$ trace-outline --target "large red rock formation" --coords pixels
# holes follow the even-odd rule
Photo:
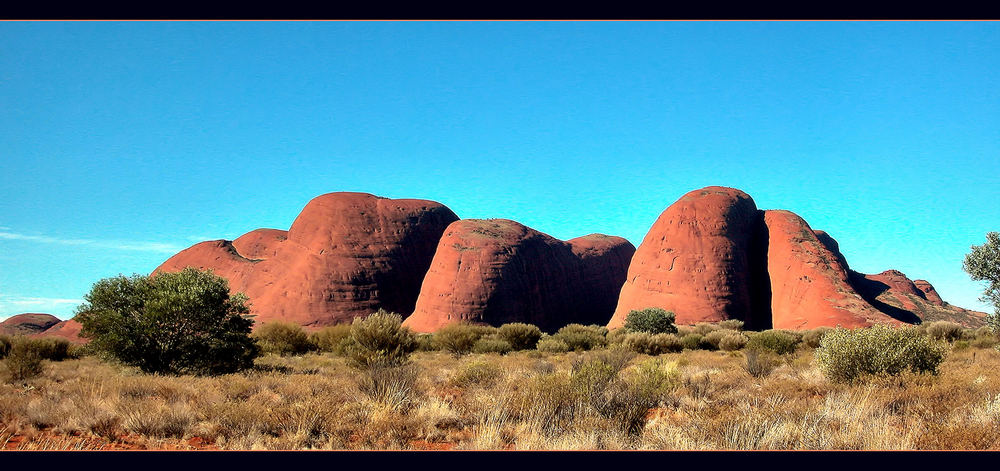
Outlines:
[[[939,306],[943,306],[945,303],[936,290],[927,280],[912,280],[915,286],[924,293],[923,296],[929,303]]]
[[[309,201],[287,232],[271,229],[260,229],[244,235],[234,241],[210,241],[197,244],[167,260],[154,273],[179,270],[189,266],[211,269],[229,280],[231,290],[245,292],[250,298],[257,325],[273,320],[291,321],[312,328],[351,320],[381,308],[405,314],[412,312],[422,280],[443,230],[458,217],[444,205],[427,200],[380,198],[369,193],[327,193]]]
[[[769,235],[767,266],[771,284],[772,320],[774,328],[799,330],[825,326],[860,327],[878,323],[899,324],[900,320],[881,312],[868,303],[851,285],[847,268],[839,261],[844,258],[841,254],[832,252],[829,247],[837,247],[828,235],[823,242],[803,219],[790,211],[764,211],[764,219]]]
[[[760,215],[752,198],[740,190],[722,187],[709,187],[687,193],[663,212],[647,234],[634,255],[613,317],[607,327],[614,328],[622,326],[629,311],[657,307],[675,312],[677,324],[693,324],[699,322],[714,322],[730,319],[742,319],[750,326],[766,323],[767,309],[765,275],[763,271],[763,245]]]
[[[454,222],[445,231],[423,283],[414,313],[403,324],[416,331],[430,332],[450,323],[468,321],[499,325],[511,322],[528,322],[550,331],[570,323],[605,323],[611,314],[634,247],[625,239],[597,234],[581,237],[564,242],[513,221],[501,219],[485,220],[470,219]]]
[[[80,344],[85,343],[89,340],[79,336],[83,326],[80,323],[72,319],[68,320],[62,321],[54,325],[42,332],[32,335],[35,337],[52,337],[63,338],[73,343]]]
[[[42,332],[61,321],[57,318],[49,314],[39,313],[23,313],[11,317],[0,323],[0,335],[28,335]]]

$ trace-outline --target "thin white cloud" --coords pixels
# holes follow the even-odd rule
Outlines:
[[[70,308],[85,302],[81,299],[34,297],[21,296],[0,294],[0,320],[4,319],[11,316],[25,312],[42,312],[62,314]]]
[[[76,239],[68,239],[39,235],[28,235],[4,231],[0,231],[0,239],[25,241],[52,244],[86,246],[109,249],[152,252],[173,254],[184,248],[174,244],[157,242],[144,242],[108,240]]]

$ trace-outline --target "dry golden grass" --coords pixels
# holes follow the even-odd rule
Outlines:
[[[755,379],[746,372],[743,352],[691,350],[659,356],[680,374],[670,389],[647,414],[640,431],[629,433],[618,416],[597,410],[591,397],[580,394],[573,380],[573,367],[586,353],[543,354],[536,351],[456,356],[442,352],[415,352],[410,372],[399,370],[363,374],[332,354],[261,358],[253,372],[212,377],[146,375],[130,368],[103,363],[93,357],[47,363],[42,375],[22,381],[0,383],[0,449],[188,449],[209,447],[238,450],[313,449],[721,449],[990,449],[1000,445],[1000,352],[968,346],[950,353],[937,376],[911,375],[846,384],[831,383],[818,371],[809,348],[785,357],[769,375]],[[649,357],[638,354],[618,375],[626,379]]]

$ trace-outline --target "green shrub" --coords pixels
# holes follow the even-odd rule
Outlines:
[[[962,326],[956,323],[945,321],[935,321],[926,326],[926,334],[935,340],[939,340],[951,342],[962,338],[963,330]]]
[[[707,346],[706,350],[716,350],[720,349],[720,344],[723,338],[732,333],[736,333],[733,331],[720,329],[710,332],[703,337],[703,341]]]
[[[455,355],[465,354],[471,352],[477,342],[484,334],[483,329],[473,325],[463,322],[457,322],[445,326],[437,330],[433,335],[433,342],[436,347],[450,352]]]
[[[44,371],[43,358],[37,344],[28,339],[13,339],[8,355],[5,357],[5,362],[9,371],[11,381],[22,381],[39,375]]]
[[[416,349],[417,345],[414,333],[407,328],[401,326],[401,315],[380,310],[363,318],[356,318],[351,325],[351,341],[346,348],[349,360],[353,366],[361,368],[384,368],[402,365],[408,362],[410,353]]]
[[[971,347],[980,348],[991,348],[995,347],[998,343],[997,339],[990,337],[978,337],[969,343]]]
[[[746,348],[749,350],[770,351],[780,355],[787,354],[794,352],[799,339],[793,334],[786,331],[778,330],[767,330],[750,335]]]
[[[505,354],[512,351],[512,346],[508,341],[498,337],[490,335],[491,336],[485,336],[476,341],[472,349],[473,353],[492,353]]]
[[[309,336],[299,324],[288,322],[276,321],[261,325],[252,335],[262,352],[280,355],[300,355],[317,348],[310,340]]]
[[[631,436],[639,435],[644,427],[646,416],[651,408],[655,407],[680,384],[680,373],[675,362],[666,363],[659,359],[649,359],[621,373],[605,387],[602,394],[591,401],[592,406],[603,416],[614,421],[620,431]]]
[[[970,342],[966,340],[959,340],[954,342],[953,347],[954,351],[959,351],[967,349],[970,347]]]
[[[675,319],[675,313],[658,308],[650,307],[642,310],[633,310],[628,313],[625,321],[624,328],[634,332],[647,332],[652,334],[665,333],[676,333],[678,328],[674,325]]]
[[[718,343],[718,348],[725,351],[734,351],[739,350],[745,347],[748,341],[748,337],[741,332],[732,331],[725,334]]]
[[[684,349],[696,350],[701,348],[703,339],[703,336],[696,333],[690,333],[683,336],[680,340],[681,344]]]
[[[541,352],[552,353],[564,353],[569,351],[570,349],[569,345],[564,341],[562,339],[551,336],[540,338],[536,345],[537,350]]]
[[[607,344],[606,336],[608,331],[605,327],[593,325],[587,326],[577,324],[570,324],[558,330],[553,337],[563,341],[567,345],[570,350],[583,351],[606,346]]]
[[[101,280],[84,297],[85,302],[78,308],[75,319],[82,324],[81,337],[91,338],[89,347],[99,354],[139,368],[146,373],[226,374],[252,367],[259,350],[250,335],[253,322],[248,316],[247,298],[240,292],[230,297],[228,281],[207,271],[187,268],[177,273],[160,273],[153,276],[114,277]]]
[[[495,362],[479,360],[467,364],[451,379],[450,383],[455,386],[464,387],[475,385],[485,387],[492,387],[504,374],[504,369]]]
[[[610,330],[606,337],[607,344],[610,346],[624,343],[625,339],[628,335],[633,333],[628,330],[624,328],[617,328],[619,329]]]
[[[719,326],[715,324],[705,323],[697,323],[693,328],[693,332],[702,336],[706,336],[710,333],[719,330]]]
[[[588,354],[572,362],[571,371],[571,385],[575,393],[589,403],[593,405],[600,400],[606,388],[617,375],[636,354],[624,348],[617,348]]]
[[[351,341],[351,324],[342,323],[325,327],[312,333],[309,338],[311,343],[320,351],[331,353],[338,355],[346,355],[347,348]]]
[[[11,339],[11,345],[20,344],[21,348],[35,352],[42,360],[61,361],[72,357],[71,353],[72,345],[68,340],[62,338],[50,337],[29,337],[19,336]]]
[[[514,350],[523,350],[534,349],[542,334],[541,330],[536,326],[530,324],[520,323],[509,323],[501,326],[498,332],[499,338],[509,343],[510,347]]]
[[[815,354],[818,365],[827,377],[836,382],[850,382],[869,375],[897,375],[906,371],[917,373],[929,372],[936,375],[937,368],[943,360],[947,349],[944,345],[918,333],[914,328],[894,328],[883,325],[876,325],[869,328],[851,330],[840,328],[833,330],[825,336]]]
[[[805,332],[802,337],[802,341],[810,348],[818,348],[823,337],[829,332],[833,330],[833,328],[822,326]]]
[[[627,334],[622,344],[628,349],[634,352],[650,355],[659,355],[667,353],[678,352],[683,350],[683,346],[680,339],[674,334],[651,334],[644,332],[636,332]]]
[[[417,347],[416,351],[434,351],[438,350],[438,346],[434,344],[433,338],[433,334],[427,333],[418,333],[415,338],[417,343]]]
[[[719,328],[738,331],[742,331],[745,325],[744,321],[735,319],[728,319],[718,323]]]

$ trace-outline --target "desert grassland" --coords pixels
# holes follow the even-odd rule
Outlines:
[[[617,375],[629,376],[644,365],[657,365],[667,372],[664,387],[655,405],[599,411],[571,378],[574,363],[609,350],[552,354],[535,351],[457,356],[439,351],[413,353],[409,366],[364,372],[350,367],[342,357],[327,353],[261,357],[254,371],[213,377],[149,375],[90,357],[47,363],[44,373],[30,380],[0,383],[0,449],[185,449],[206,447],[233,450],[320,449],[379,450],[440,449],[575,450],[579,449],[668,450],[842,449],[855,450],[940,449],[991,449],[1000,446],[1000,353],[991,348],[966,347],[949,352],[937,375],[911,374],[844,384],[829,382],[816,366],[812,348],[801,347],[764,378],[753,378],[744,370],[745,352],[690,350],[651,357],[626,355],[627,364]]]

